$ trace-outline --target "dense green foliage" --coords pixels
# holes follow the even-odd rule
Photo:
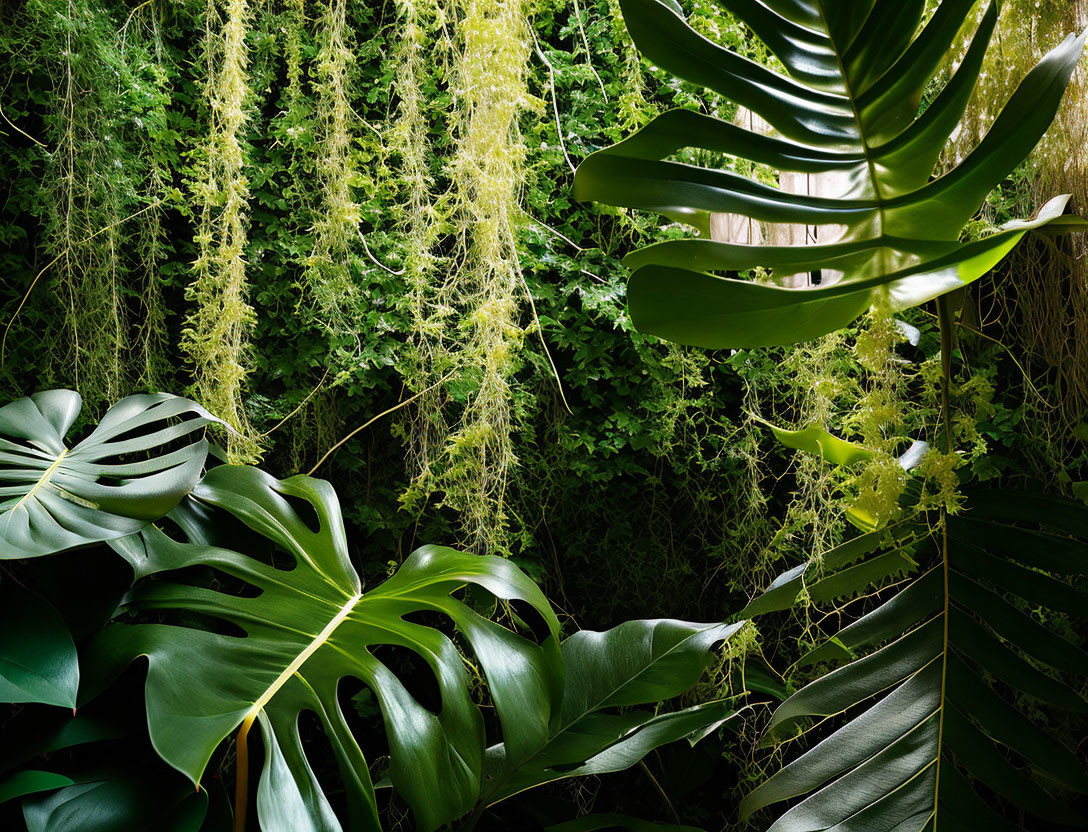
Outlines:
[[[0,396],[5,402],[51,387],[75,387],[86,402],[71,435],[82,438],[116,400],[134,392],[183,391],[235,428],[212,434],[233,462],[256,462],[278,478],[316,470],[341,496],[351,568],[367,589],[378,588],[424,542],[509,558],[552,598],[565,632],[662,615],[700,621],[728,620],[781,571],[819,560],[862,528],[903,516],[910,498],[935,515],[962,507],[961,479],[1014,487],[1031,478],[1068,497],[1088,495],[1088,303],[1083,241],[1028,236],[1011,258],[958,296],[957,338],[948,393],[955,458],[933,453],[909,477],[898,461],[915,437],[933,441],[942,399],[942,342],[930,307],[853,318],[869,304],[857,302],[817,340],[789,347],[700,340],[714,351],[667,343],[636,329],[627,309],[628,252],[690,237],[689,227],[637,211],[581,203],[573,197],[575,167],[676,106],[731,122],[738,104],[644,61],[627,34],[618,0],[390,0],[386,3],[21,1],[0,7],[0,162],[6,179],[0,213]],[[480,822],[506,828],[598,810],[717,828],[740,828],[735,807],[782,753],[753,749],[767,709],[756,707],[738,742],[665,745],[622,776],[561,782],[593,749],[566,743],[510,782],[558,782]],[[806,593],[735,633],[719,667],[682,701],[685,708],[741,690],[757,706],[794,691],[816,675],[793,662],[860,611],[850,600]],[[940,233],[970,246],[1065,191],[1084,212],[1083,67],[1057,123],[1035,156],[1012,172],[1011,156],[981,207]],[[1084,26],[1082,2],[1005,0],[982,82],[937,167],[948,171],[967,156],[1020,78],[1073,28]],[[103,545],[58,556],[55,569],[36,562],[5,565],[0,593],[21,580],[53,600],[81,649],[129,587],[129,577]],[[10,727],[36,739],[0,759],[4,771],[51,750],[102,740],[159,773],[138,719],[118,727],[114,707],[90,703],[73,725],[53,725],[32,705]],[[168,801],[186,829],[206,799],[169,776],[153,794],[117,768],[78,796],[37,801],[26,824],[44,830],[104,794],[145,813]],[[774,70],[784,64],[716,0],[681,0],[689,25],[712,40]],[[386,768],[376,701],[359,692],[345,717],[379,778]],[[678,160],[780,185],[770,158],[727,158],[713,148],[680,150]],[[329,748],[306,714],[303,755],[338,811],[344,809]],[[933,65],[937,78],[919,93],[923,112],[962,59],[969,25]],[[408,828],[410,804],[378,788],[385,827]],[[57,633],[56,611],[26,599],[4,608]],[[183,606],[163,619],[181,627],[236,633]],[[163,494],[152,512],[115,514],[105,524],[119,533],[171,508]],[[189,566],[183,580],[246,592],[207,566]],[[232,781],[230,743],[214,754],[208,778]],[[60,447],[27,463],[19,477],[32,487]],[[418,394],[407,406],[374,422],[325,459],[326,451],[360,425]],[[1084,734],[1076,718],[1046,716],[1051,733]],[[77,605],[78,584],[96,575],[103,597]],[[8,699],[70,705],[75,687],[63,684],[47,698]],[[113,702],[137,701],[140,686],[128,671]],[[467,687],[495,729],[479,671]],[[230,800],[210,786],[211,818],[229,811]],[[59,775],[43,770],[23,785],[45,788]],[[764,263],[746,262],[741,276],[765,280]],[[72,773],[88,764],[77,751],[61,751]],[[73,422],[58,421],[47,444],[62,442]],[[654,719],[639,708],[601,721]],[[1063,621],[1033,605],[1031,614],[1061,629]],[[608,755],[581,773],[611,770]],[[83,527],[84,543],[112,536]],[[472,806],[468,788],[449,805]]]
[[[751,467],[757,435],[741,419],[745,387],[730,367],[697,353],[675,349],[633,332],[626,315],[618,254],[651,237],[653,220],[580,207],[569,198],[572,175],[564,154],[576,161],[668,105],[702,106],[687,88],[642,67],[613,8],[603,2],[575,17],[571,7],[543,3],[532,16],[546,65],[534,51],[530,64],[531,111],[522,116],[526,157],[518,254],[572,414],[564,409],[540,342],[530,331],[520,337],[510,391],[516,464],[507,495],[505,547],[538,576],[560,564],[579,567],[600,542],[639,553],[637,574],[620,562],[570,590],[569,604],[589,615],[608,615],[585,602],[620,582],[646,596],[644,609],[681,608],[681,599],[699,590],[728,550],[721,532],[743,521],[732,505],[760,498]],[[312,233],[322,205],[316,179],[322,151],[317,60],[321,28],[288,6],[255,10],[249,35],[251,103],[245,131],[250,197],[247,262],[256,323],[250,340],[247,418],[259,434],[306,402],[300,411],[265,442],[267,465],[283,475],[306,470],[343,434],[400,400],[416,383],[413,324],[406,283],[413,256],[400,214],[410,187],[396,115],[399,21],[394,5],[350,9],[349,103],[360,118],[351,145],[352,195],[362,236],[350,241],[350,271],[357,290],[349,313],[358,334],[332,331],[313,315],[304,290],[314,272]],[[192,303],[184,297],[199,253],[195,241],[208,113],[202,97],[202,5],[147,6],[134,13],[121,37],[128,11],[97,6],[92,20],[73,26],[96,46],[79,54],[88,67],[78,96],[117,163],[83,181],[128,197],[107,216],[100,199],[74,200],[73,237],[119,222],[113,230],[81,245],[119,258],[103,275],[121,323],[112,389],[79,386],[94,412],[122,391],[184,388],[191,377],[177,344]],[[20,172],[5,203],[4,309],[12,314],[42,266],[63,249],[48,232],[56,201],[44,189],[64,187],[49,149],[64,136],[66,121],[54,109],[53,79],[64,77],[61,42],[68,36],[66,5],[31,4],[5,8],[5,47],[16,75],[3,98],[4,112],[45,147],[14,132],[3,150],[5,168]],[[444,479],[421,481],[402,461],[414,424],[399,413],[361,435],[321,470],[351,496],[349,516],[391,560],[403,556],[417,539],[459,539],[458,514],[442,505]],[[101,314],[64,291],[67,270],[45,270],[9,331],[3,376],[8,395],[32,392],[26,387],[79,382],[68,345],[98,351],[102,340],[71,335],[83,309],[100,325]],[[457,45],[436,29],[428,43],[438,51],[420,79],[426,132],[425,160],[437,235],[435,272],[450,268],[454,230],[445,204],[451,155],[449,65]],[[708,5],[696,21],[743,49],[743,31]],[[454,414],[472,395],[474,379],[467,375],[446,385],[441,399]],[[139,85],[120,99],[110,60]],[[137,332],[146,331],[158,340],[136,356]],[[80,155],[99,163],[94,144],[80,139]],[[551,72],[563,135],[556,133]],[[518,326],[536,326],[522,303]],[[133,243],[154,232],[153,248]],[[668,582],[638,580],[665,571]],[[651,510],[631,512],[636,498]],[[425,27],[430,6],[418,3]],[[761,385],[789,383],[760,376]]]
[[[1088,706],[1081,694],[1088,663],[1080,637],[1071,641],[1024,614],[1026,607],[1060,630],[1088,610],[1083,584],[1088,516],[1083,507],[1028,491],[967,492],[952,424],[971,417],[952,408],[951,391],[965,287],[988,275],[1032,229],[1046,235],[1088,231],[1085,219],[1064,213],[1071,195],[1054,196],[1029,221],[1012,221],[989,234],[963,241],[963,229],[995,186],[1038,144],[1054,120],[1088,36],[1070,35],[1022,79],[977,147],[942,170],[937,163],[968,107],[997,21],[997,6],[988,7],[961,60],[924,109],[923,95],[968,18],[971,3],[944,2],[926,21],[924,2],[830,3],[724,0],[782,62],[789,78],[748,63],[702,37],[665,0],[623,0],[636,45],[663,67],[711,89],[727,90],[776,129],[773,136],[739,128],[732,122],[680,109],[663,114],[633,136],[588,158],[576,172],[576,193],[611,203],[656,211],[699,227],[704,237],[658,243],[630,254],[629,308],[636,325],[683,345],[754,347],[804,342],[828,335],[867,312],[879,319],[935,301],[941,350],[938,418],[904,437],[895,409],[880,401],[868,417],[883,437],[864,444],[843,442],[818,424],[794,432],[771,427],[778,441],[840,467],[872,461],[904,440],[915,438],[883,492],[889,510],[873,513],[857,501],[847,514],[865,533],[782,574],[743,616],[804,605],[850,601],[845,624],[811,629],[817,645],[793,664],[802,673],[815,664],[816,676],[777,707],[765,730],[764,741],[795,740],[808,748],[748,795],[741,807],[742,818],[785,800],[797,800],[771,825],[771,831],[827,829],[896,830],[1029,829],[1040,823],[1081,825],[1074,794],[1086,792],[1088,774],[1072,747],[1040,730],[1050,707],[1080,715]],[[714,217],[730,211],[752,222],[806,224],[817,239],[798,246],[714,235]],[[692,147],[772,165],[782,172],[778,189],[715,167],[672,160],[677,151]],[[899,322],[897,335],[867,346],[869,365],[888,364],[909,329]],[[832,178],[821,191],[787,189],[789,170]],[[818,236],[840,228],[828,243]]]

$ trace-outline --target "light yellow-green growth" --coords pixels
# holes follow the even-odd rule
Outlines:
[[[318,132],[314,159],[320,193],[316,206],[312,250],[306,262],[303,302],[316,322],[332,339],[338,351],[349,356],[359,351],[360,292],[352,277],[351,260],[360,232],[360,209],[352,190],[362,182],[354,151],[356,118],[348,98],[349,77],[354,55],[347,43],[346,0],[330,0],[319,21],[318,38],[319,46],[313,85],[317,96],[316,120]]]
[[[445,30],[445,14],[438,0],[397,0],[400,28],[394,60],[394,90],[398,100],[398,112],[388,139],[388,147],[397,158],[397,175],[401,195],[395,207],[397,226],[404,243],[403,267],[406,291],[403,301],[411,322],[411,335],[401,362],[401,371],[410,390],[423,394],[415,406],[406,433],[409,469],[414,482],[404,500],[409,507],[433,488],[435,470],[447,444],[448,426],[441,402],[444,394],[440,389],[424,393],[449,372],[457,357],[451,355],[447,335],[454,315],[450,297],[442,297],[441,283],[435,278],[441,261],[435,247],[445,227],[445,206],[438,203],[433,193],[436,184],[429,163],[429,129],[433,114],[423,86],[435,63],[445,64],[453,46]]]
[[[849,370],[845,336],[840,331],[794,348],[786,357],[783,366],[793,397],[797,428],[819,427],[837,434],[839,417],[855,396]],[[791,458],[797,487],[786,512],[779,541],[789,542],[805,556],[817,557],[840,541],[843,527],[841,512],[833,510],[844,478],[843,470],[825,461],[819,455],[801,452]]]
[[[744,677],[744,666],[748,656],[760,652],[760,633],[753,621],[745,621],[723,645],[716,661],[702,682],[696,685],[685,697],[685,701],[703,702],[711,698],[720,698],[738,696],[745,694]]]
[[[305,30],[305,0],[287,0],[284,33],[284,50],[287,86],[286,93],[289,107],[293,106],[303,98],[302,84],[303,70],[303,38]]]
[[[207,95],[210,123],[202,175],[194,187],[203,207],[196,237],[199,254],[194,266],[196,278],[185,294],[193,306],[182,334],[182,346],[193,363],[193,396],[233,428],[228,441],[228,453],[233,461],[255,460],[258,450],[243,406],[243,392],[247,371],[248,335],[255,316],[247,301],[248,289],[245,259],[249,195],[243,134],[247,120],[248,86],[246,33],[249,13],[246,0],[227,0],[224,18],[219,26],[215,3],[209,3],[206,36],[208,66]]]
[[[618,100],[619,126],[625,134],[632,129],[642,127],[656,113],[656,109],[648,100],[645,80],[642,67],[642,57],[628,35],[618,0],[609,0],[609,16],[613,30],[613,37],[622,37],[624,44],[622,55],[622,90]]]
[[[1067,433],[1088,414],[1088,242],[1083,235],[1074,235],[1057,242],[1031,237],[1012,252],[1007,269],[1016,276],[1011,305],[1002,312],[1008,325],[1002,337],[1021,359],[1037,388],[1047,391],[1049,402],[1031,395],[1027,402],[1034,412],[1025,421],[1025,429],[1038,431],[1047,443]],[[964,157],[980,140],[1015,87],[1040,58],[1070,33],[1088,28],[1088,0],[1003,0],[995,38],[961,129],[948,154],[950,162]],[[1074,74],[1056,119],[1030,158],[1025,171],[1029,175],[1016,212],[1027,216],[1055,194],[1071,193],[1073,210],[1083,215],[1088,211],[1088,55]],[[999,292],[999,302],[1007,297]]]
[[[507,515],[504,500],[509,470],[516,463],[511,438],[511,381],[524,333],[519,324],[519,296],[524,292],[517,250],[517,234],[522,215],[519,200],[526,151],[517,126],[521,113],[534,105],[526,88],[531,38],[524,0],[461,0],[458,32],[463,43],[452,80],[457,106],[457,145],[449,170],[454,189],[455,218],[464,246],[462,263],[453,277],[466,312],[461,322],[465,362],[474,386],[450,445],[451,466],[447,500],[459,510],[471,545],[479,551],[504,550]]]
[[[855,343],[855,358],[864,372],[862,391],[846,424],[860,435],[865,446],[874,452],[875,456],[861,467],[849,488],[856,495],[850,509],[855,519],[865,525],[882,527],[901,513],[898,502],[908,477],[894,454],[906,431],[905,414],[909,411],[904,396],[908,379],[903,363],[897,360],[895,350],[904,337],[890,311],[877,309],[871,312]]]
[[[456,145],[448,167],[450,194],[438,203],[431,198],[432,178],[427,164],[426,139],[429,117],[420,92],[429,31],[446,30],[443,10],[430,3],[402,1],[398,4],[404,29],[397,84],[401,112],[390,144],[400,158],[407,198],[401,221],[407,244],[405,271],[414,335],[402,367],[411,387],[425,391],[444,379],[449,383],[422,400],[410,440],[415,482],[404,499],[409,508],[436,489],[461,516],[466,547],[494,553],[507,552],[506,484],[515,460],[511,438],[511,378],[517,367],[524,331],[519,323],[520,299],[525,291],[518,260],[517,237],[522,215],[520,204],[525,149],[517,124],[523,111],[538,104],[527,91],[531,36],[523,0],[461,0],[447,11],[459,42],[448,74],[455,107],[447,123]],[[448,230],[451,255],[442,270],[443,280],[436,279],[435,241]],[[448,405],[439,417],[430,405],[442,399]]]

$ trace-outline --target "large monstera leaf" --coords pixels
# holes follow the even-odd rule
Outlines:
[[[830,663],[838,666],[791,696],[776,711],[768,729],[770,738],[786,738],[809,723],[845,716],[845,723],[777,772],[748,796],[741,807],[743,816],[784,801],[796,801],[770,828],[774,832],[835,829],[874,832],[963,832],[1049,828],[1053,824],[1083,825],[1086,821],[1068,805],[1070,793],[1088,794],[1088,775],[1075,753],[1028,717],[1051,709],[1086,714],[1088,703],[1081,695],[1088,672],[1088,653],[1039,621],[1060,624],[1066,617],[1083,618],[1088,612],[1088,596],[1077,588],[1088,574],[1088,509],[1069,502],[1024,491],[981,491],[970,495],[966,511],[947,519],[947,539],[911,522],[895,532],[895,545],[887,548],[887,532],[866,535],[825,556],[821,573],[816,566],[791,571],[748,608],[749,615],[789,607],[808,577],[814,594],[826,599],[862,593],[898,570],[880,560],[897,558],[900,573],[915,567],[915,577],[868,612],[813,649],[799,664]]]
[[[1058,233],[1086,230],[1085,221],[1063,214],[1068,197],[1056,197],[1029,220],[1013,222],[982,241],[959,243],[961,232],[992,190],[1029,154],[1051,123],[1082,50],[1084,38],[1071,35],[1026,76],[978,147],[955,168],[934,179],[935,167],[973,92],[997,18],[997,2],[989,6],[961,63],[921,115],[921,97],[975,7],[975,0],[944,0],[920,32],[926,0],[719,0],[780,60],[784,75],[734,54],[699,35],[664,0],[621,0],[624,18],[638,47],[650,61],[679,77],[720,94],[761,116],[776,132],[766,136],[697,111],[667,111],[629,139],[591,155],[578,169],[574,187],[577,198],[659,212],[697,226],[705,238],[662,242],[628,255],[634,270],[628,289],[630,313],[639,330],[691,346],[742,348],[793,343],[817,337],[844,326],[872,306],[904,310],[973,282],[999,263],[1029,229]],[[845,227],[845,234],[830,244],[799,246],[738,245],[707,239],[711,212],[738,214],[762,222]],[[669,158],[692,147],[838,183],[829,196],[796,195],[723,170],[682,163]],[[758,267],[770,270],[776,282],[797,273],[828,270],[842,275],[838,282],[802,289],[721,276]]]
[[[512,756],[526,755],[541,742],[562,693],[563,675],[556,616],[538,588],[509,561],[429,546],[416,551],[389,580],[366,592],[350,563],[339,504],[329,483],[301,476],[281,481],[251,467],[221,466],[210,471],[185,509],[172,515],[189,540],[181,542],[154,527],[117,545],[140,577],[195,566],[210,567],[258,591],[254,598],[161,580],[144,580],[132,594],[130,606],[139,610],[186,610],[234,624],[246,633],[243,637],[160,623],[112,625],[95,644],[93,663],[108,674],[140,654],[148,658],[146,701],[151,743],[166,761],[198,783],[215,748],[236,729],[258,722],[266,754],[256,802],[264,832],[342,829],[310,765],[299,734],[298,718],[305,709],[317,715],[332,748],[348,800],[349,828],[379,830],[375,795],[365,758],[340,709],[336,696],[341,678],[352,676],[369,685],[382,709],[390,755],[390,780],[414,811],[418,827],[429,831],[471,810],[477,801],[484,762],[484,724],[472,697],[465,662],[449,636],[408,616],[430,612],[448,617],[473,650],[477,666],[483,671]],[[468,585],[480,587],[504,602],[526,605],[544,631],[540,645],[482,616],[451,594]],[[413,651],[430,669],[441,695],[437,713],[420,704],[375,650],[391,646]],[[213,540],[244,549],[246,553],[210,545]],[[272,565],[274,550],[289,563]],[[247,529],[258,534],[247,544]]]
[[[51,389],[0,407],[0,559],[37,557],[129,535],[171,511],[199,481],[209,445],[203,437],[189,442],[191,436],[217,420],[194,402],[166,394],[134,395],[121,400],[107,412],[93,432],[72,448],[64,440],[80,412],[82,401],[77,392]],[[189,443],[168,452],[164,446],[183,441]]]
[[[339,506],[329,483],[301,476],[281,481],[250,467],[224,466],[211,470],[189,500],[171,515],[185,540],[154,527],[113,544],[141,577],[129,599],[129,609],[145,613],[178,610],[228,622],[244,631],[244,637],[165,623],[114,624],[96,640],[89,663],[100,675],[90,686],[95,690],[136,656],[147,656],[146,704],[151,742],[166,761],[198,783],[215,748],[238,728],[259,724],[266,755],[256,801],[264,832],[331,832],[342,828],[308,761],[297,723],[302,710],[316,714],[331,745],[347,797],[348,828],[380,830],[374,788],[361,746],[342,715],[336,696],[341,679],[351,676],[369,685],[381,709],[390,755],[389,781],[413,810],[418,828],[428,831],[526,789],[563,777],[622,770],[664,743],[704,735],[732,715],[728,702],[717,701],[667,714],[637,709],[614,715],[603,711],[673,698],[693,685],[711,662],[713,648],[731,636],[738,626],[667,621],[629,622],[605,633],[579,633],[559,645],[557,617],[537,587],[508,560],[428,546],[415,551],[388,581],[365,592],[350,563]],[[502,732],[502,743],[485,750],[484,720],[471,695],[465,660],[448,635],[412,617],[436,612],[453,623],[483,674]],[[441,703],[432,711],[419,702],[381,655],[387,647],[406,648],[422,659],[437,684]],[[454,594],[473,585],[508,605],[512,618],[534,631],[534,640],[484,617]],[[239,595],[175,582],[171,577],[190,567],[209,567],[249,588]],[[245,739],[239,739],[239,760],[245,755]]]

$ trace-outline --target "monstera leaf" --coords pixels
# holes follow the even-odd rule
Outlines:
[[[483,803],[488,806],[531,788],[560,779],[620,771],[638,763],[651,750],[684,738],[699,739],[735,715],[730,702],[719,700],[676,711],[657,714],[637,707],[677,697],[693,686],[704,673],[712,657],[714,647],[728,640],[742,625],[700,624],[667,620],[630,621],[606,632],[580,631],[563,642],[562,653],[567,676],[562,702],[547,734],[527,759],[510,758],[504,743],[488,749],[488,779],[483,791]],[[623,713],[610,712],[622,706]]]
[[[639,330],[687,345],[736,348],[795,343],[839,329],[873,306],[904,310],[975,281],[1002,260],[1028,230],[1045,228],[1053,233],[1086,230],[1088,223],[1062,214],[1068,197],[1055,197],[1031,220],[1014,222],[981,241],[959,243],[961,232],[992,190],[1028,155],[1051,123],[1082,50],[1084,36],[1067,38],[1026,76],[978,147],[955,168],[934,179],[935,167],[973,92],[997,18],[996,2],[988,8],[961,63],[921,115],[921,97],[975,6],[974,0],[944,0],[920,32],[926,0],[721,0],[721,4],[763,41],[785,69],[784,75],[741,57],[695,33],[669,3],[658,0],[621,0],[624,18],[635,42],[648,60],[683,79],[716,92],[761,116],[776,132],[767,136],[696,111],[667,111],[629,139],[589,156],[578,169],[574,187],[577,198],[660,212],[698,227],[705,238],[662,242],[631,254],[627,260],[635,269],[628,288],[630,314]],[[835,242],[801,246],[738,245],[706,239],[713,212],[737,214],[762,222],[847,229]],[[701,167],[669,159],[689,147],[822,178],[831,195],[794,195],[724,170]],[[752,282],[718,274],[767,268],[776,280],[804,272],[839,272],[842,279],[807,289]]]
[[[1083,825],[1084,819],[1069,806],[1068,793],[1088,793],[1088,776],[1074,752],[1042,730],[1028,715],[1051,708],[1085,714],[1088,704],[1079,693],[1088,674],[1088,653],[1040,623],[1040,609],[1049,623],[1088,612],[1088,597],[1073,585],[1088,573],[1088,510],[1071,502],[1027,492],[985,491],[973,493],[963,514],[947,518],[947,540],[918,523],[905,523],[889,551],[888,532],[865,535],[824,557],[822,577],[815,566],[782,577],[750,614],[789,607],[809,572],[811,594],[827,599],[857,592],[889,572],[872,564],[896,555],[916,578],[812,650],[799,664],[829,662],[840,666],[798,691],[778,707],[768,729],[771,738],[788,737],[809,722],[847,714],[846,722],[772,776],[748,796],[741,807],[744,816],[781,801],[798,799],[770,828],[774,831],[839,829],[952,832],[1051,828],[1047,824]],[[863,575],[867,563],[875,578]]]
[[[90,435],[70,449],[63,441],[81,410],[81,396],[71,390],[50,390],[17,400],[0,409],[0,559],[35,557],[129,535],[168,513],[198,482],[209,447],[203,438],[171,451],[158,453],[166,446],[186,439],[217,419],[192,401],[165,394],[127,396],[110,409]]]
[[[557,618],[538,588],[509,561],[434,547],[419,548],[386,582],[365,592],[350,563],[339,505],[328,483],[302,476],[281,481],[250,467],[222,466],[211,470],[189,500],[170,516],[174,537],[156,526],[114,544],[141,577],[127,603],[131,612],[182,611],[235,625],[245,637],[166,623],[113,624],[95,641],[88,664],[100,673],[93,690],[138,655],[148,657],[146,704],[151,741],[163,759],[198,783],[214,750],[239,727],[239,780],[246,783],[248,726],[259,723],[265,751],[256,805],[264,832],[379,828],[374,787],[360,744],[342,715],[337,699],[339,682],[350,675],[368,685],[380,707],[390,751],[389,781],[413,810],[418,828],[429,831],[518,791],[565,776],[623,769],[657,746],[719,725],[730,713],[723,702],[657,716],[643,710],[617,716],[599,711],[674,696],[691,686],[707,666],[712,648],[736,628],[665,621],[631,622],[607,633],[576,634],[560,649]],[[315,712],[331,744],[347,799],[348,822],[342,827],[311,768],[297,725],[303,710]],[[502,732],[502,744],[485,751],[484,717],[472,699],[466,663],[449,635],[412,617],[435,612],[458,630],[485,680]],[[418,700],[382,655],[387,648],[404,648],[419,657],[436,683],[440,701],[431,709]],[[486,618],[454,594],[467,587],[488,592],[536,636],[530,638]],[[169,578],[191,567],[209,567],[248,589],[238,594],[177,583]],[[244,826],[244,795],[236,810]],[[564,658],[572,675],[564,686]]]
[[[345,788],[351,829],[380,829],[373,786],[365,758],[336,701],[340,679],[351,675],[369,685],[381,707],[391,757],[390,780],[414,811],[419,829],[431,830],[471,810],[477,801],[484,762],[484,723],[471,697],[465,662],[449,636],[409,617],[432,612],[449,618],[470,646],[485,678],[512,757],[527,755],[547,736],[549,720],[561,697],[563,678],[556,616],[538,588],[509,561],[429,546],[416,551],[388,581],[366,592],[350,563],[339,504],[329,483],[301,476],[279,481],[253,467],[221,466],[210,471],[185,509],[172,514],[188,541],[175,540],[156,527],[116,545],[132,563],[138,577],[195,566],[210,567],[252,589],[244,596],[161,580],[142,581],[130,597],[134,610],[185,610],[233,624],[245,631],[245,638],[161,623],[112,625],[95,643],[91,661],[107,674],[141,654],[148,658],[146,705],[151,741],[162,758],[198,783],[215,748],[240,725],[239,778],[245,784],[246,734],[253,723],[259,724],[265,752],[256,805],[265,832],[342,829],[311,768],[297,727],[303,710],[316,713],[329,740]],[[451,594],[468,585],[479,587],[506,603],[522,604],[539,623],[540,645],[486,618]],[[387,647],[405,648],[423,660],[437,685],[441,701],[435,713],[420,703],[376,652]],[[228,541],[246,553],[211,545],[211,540]],[[244,798],[235,811],[244,815]]]

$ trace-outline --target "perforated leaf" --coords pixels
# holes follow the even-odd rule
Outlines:
[[[194,402],[166,394],[134,395],[121,400],[107,412],[92,433],[72,448],[64,442],[80,411],[82,402],[78,392],[51,389],[0,407],[0,559],[37,557],[132,534],[172,510],[198,482],[209,449],[206,439],[192,437],[203,433],[204,426],[219,421]],[[182,442],[190,443],[169,452],[165,447]]]

